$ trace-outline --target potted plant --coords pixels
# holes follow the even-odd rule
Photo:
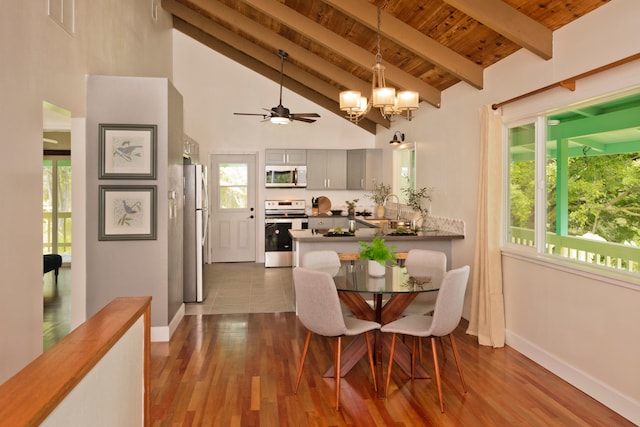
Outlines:
[[[367,196],[375,203],[376,207],[376,218],[384,218],[384,203],[386,198],[391,192],[391,186],[386,184],[382,183],[376,183],[371,191]]]
[[[387,246],[381,237],[377,236],[372,241],[370,244],[366,242],[359,242],[360,248],[359,254],[361,259],[365,259],[368,260],[368,270],[370,275],[375,276],[383,276],[385,273],[385,266],[387,262],[391,264],[395,264],[397,263],[392,252],[395,251],[395,247]]]
[[[432,195],[433,187],[424,187],[417,190],[410,187],[406,187],[402,189],[402,190],[406,198],[406,204],[416,212],[419,213],[422,221],[422,227],[426,226],[426,221],[428,216],[430,212],[430,203],[432,200]],[[429,202],[429,207],[424,207],[422,204],[423,199]]]
[[[355,211],[356,205],[359,200],[360,199],[354,199],[350,201],[345,201],[348,207],[348,217],[350,218],[354,218],[355,216]]]

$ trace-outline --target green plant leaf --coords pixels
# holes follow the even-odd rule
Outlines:
[[[393,254],[396,249],[395,247],[386,245],[384,240],[380,237],[375,237],[371,243],[360,241],[359,244],[361,249],[359,254],[361,259],[364,259],[376,261],[383,265],[387,262],[391,264],[396,264],[397,262]]]

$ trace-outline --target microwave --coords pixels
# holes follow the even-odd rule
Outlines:
[[[298,165],[294,166],[280,165],[267,165],[265,168],[265,187],[296,188],[302,188],[307,186],[306,173],[306,166],[302,166]]]

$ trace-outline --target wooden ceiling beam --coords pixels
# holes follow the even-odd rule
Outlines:
[[[527,49],[546,60],[552,58],[553,32],[548,28],[500,0],[443,0],[447,3],[469,16],[478,21],[517,44]]]
[[[388,13],[381,12],[381,32],[385,38],[389,39],[411,51],[425,60],[441,68],[478,89],[483,89],[483,68],[452,50],[429,37]],[[365,0],[322,0],[353,19],[370,28],[377,31],[377,7]]]
[[[174,28],[232,60],[277,83],[280,84],[279,58],[276,59],[278,70],[256,58],[257,55],[265,59],[269,56],[274,57],[273,53],[254,46],[254,49],[251,54],[247,54],[236,48],[190,24],[174,16]],[[339,110],[339,104],[314,91],[307,85],[299,82],[289,76],[285,75],[282,82],[283,86],[295,93],[340,116],[347,120],[343,112]],[[368,119],[364,119],[359,122],[359,126],[365,130],[375,135],[377,127],[376,123]],[[288,74],[290,74],[295,67],[287,66]],[[263,55],[258,54],[261,49]]]
[[[326,76],[330,76],[330,79],[344,86],[366,93],[370,91],[371,83],[362,80],[314,54],[275,32],[261,25],[256,25],[255,21],[218,1],[208,0],[191,0],[191,3],[219,19],[232,25],[247,34],[276,49],[282,49],[289,53],[289,57]]]
[[[280,82],[280,58],[271,52],[255,45],[174,0],[163,0],[162,7],[174,16],[174,28],[246,67],[278,83]],[[344,112],[340,111],[338,102],[339,89],[308,73],[288,63],[283,82],[283,86],[336,114],[346,119]],[[383,121],[365,118],[358,123],[362,128],[374,134],[376,133],[376,123],[389,128],[389,122],[380,117]],[[371,118],[378,119],[374,114]]]
[[[365,68],[369,68],[373,66],[375,59],[370,52],[354,44],[346,42],[343,38],[310,19],[300,14],[276,0],[241,0],[246,3],[266,14],[277,21],[321,45]],[[439,108],[441,101],[441,93],[436,88],[392,65],[386,63],[386,77],[392,83],[402,88],[418,91],[421,99]]]

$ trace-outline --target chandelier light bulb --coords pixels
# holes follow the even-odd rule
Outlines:
[[[340,110],[350,112],[348,111],[358,110],[360,107],[361,92],[348,90],[349,91],[344,91],[340,92]]]

